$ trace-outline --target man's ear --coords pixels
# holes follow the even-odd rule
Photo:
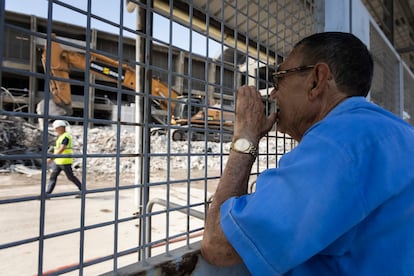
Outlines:
[[[316,64],[311,76],[313,80],[311,87],[309,91],[309,96],[310,100],[313,100],[319,96],[326,88],[328,84],[328,81],[331,76],[331,73],[329,67],[326,63],[319,63],[317,64]]]

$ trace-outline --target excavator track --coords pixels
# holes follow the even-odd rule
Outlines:
[[[196,127],[189,128],[188,126],[184,126],[180,128],[173,131],[172,136],[172,141],[202,141],[219,142],[226,143],[232,141],[232,129],[228,128],[223,128],[223,131],[220,131],[220,128],[212,128],[204,130],[200,130],[200,128]]]

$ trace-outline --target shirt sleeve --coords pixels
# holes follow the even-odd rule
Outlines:
[[[279,168],[265,171],[258,177],[255,192],[241,197],[228,199],[221,207],[221,225],[226,237],[241,257],[251,272],[256,275],[275,275],[283,273],[302,263],[318,252],[322,250],[361,220],[365,214],[364,202],[354,174],[355,170],[354,163],[340,145],[317,139],[307,139],[291,152],[287,154],[281,159]],[[351,207],[353,212],[347,212]]]
[[[67,146],[69,143],[69,138],[68,137],[64,137],[64,138],[61,143],[63,145]]]

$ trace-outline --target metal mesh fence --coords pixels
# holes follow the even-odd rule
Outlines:
[[[414,125],[414,76],[412,72],[405,67],[403,68],[404,76],[404,83],[403,81],[404,89],[404,107],[403,118],[408,122],[413,125]]]
[[[386,41],[372,25],[370,31],[370,48],[374,61],[374,73],[371,91],[371,100],[377,104],[384,107],[397,115],[401,115],[401,105],[400,82],[400,59],[395,54]]]
[[[178,247],[189,246],[201,238],[205,211],[227,160],[234,116],[235,92],[240,85],[249,84],[259,87],[270,112],[275,109],[268,98],[271,88],[269,75],[299,39],[315,31],[314,1],[169,1],[81,1],[35,0],[31,8],[22,13],[9,10],[9,3],[2,9],[0,39],[2,43],[1,69],[1,133],[0,158],[2,195],[0,199],[1,224],[0,253],[4,271],[13,271],[16,275],[76,273],[90,275],[112,271],[132,263],[144,262],[151,256],[165,254]],[[81,193],[61,174],[52,195],[46,195],[51,170],[46,159],[64,156],[48,151],[57,138],[50,124],[57,119],[67,121],[73,140],[73,170],[83,185]],[[273,131],[260,142],[260,153],[251,175],[251,190],[257,175],[264,169],[277,166],[278,159],[295,145],[291,139]],[[37,5],[41,8],[41,14],[31,15]]]
[[[370,25],[370,47],[374,60],[374,73],[371,91],[371,100],[377,104],[382,106],[401,117],[411,124],[414,122],[412,118],[413,110],[413,91],[414,77],[412,73],[404,63],[403,63],[401,58],[390,45],[385,38],[374,25]]]

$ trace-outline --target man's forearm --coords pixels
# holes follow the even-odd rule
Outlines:
[[[205,259],[212,264],[222,266],[235,264],[241,262],[240,257],[230,244],[225,237],[220,224],[220,208],[223,202],[232,197],[247,194],[248,182],[252,166],[256,158],[252,156],[253,155],[234,152],[231,152],[228,159],[226,166],[210,205],[207,215],[203,239],[202,246],[202,254]]]
[[[225,169],[221,178],[209,209],[207,215],[202,244],[202,253],[205,259],[212,264],[220,266],[230,265],[242,262],[240,257],[225,237],[220,224],[220,207],[228,198],[240,196],[247,193],[248,182],[252,166],[255,160],[254,155],[247,153],[240,153],[235,151],[231,151]],[[260,92],[255,87],[246,85],[239,88],[237,92],[237,99],[233,137],[235,141],[239,139],[245,139],[252,144],[257,147],[261,138],[269,131],[276,121],[276,112],[266,116],[265,109]]]

